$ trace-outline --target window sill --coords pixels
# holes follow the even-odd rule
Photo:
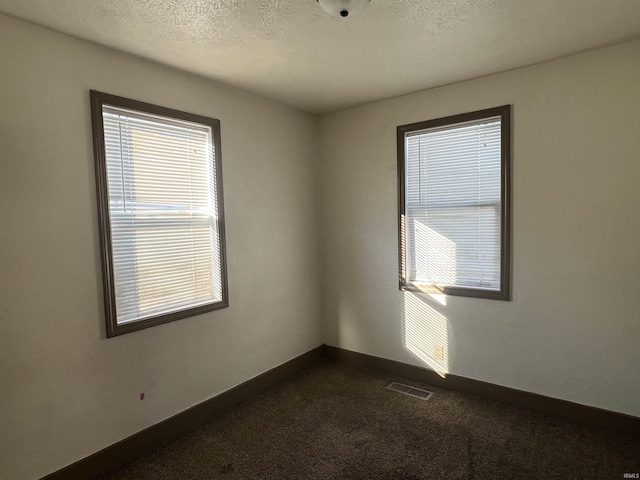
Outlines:
[[[492,290],[488,289],[464,287],[450,286],[446,286],[431,284],[411,283],[400,280],[399,289],[403,291],[417,292],[431,294],[440,294],[476,298],[495,299],[493,300],[511,301],[510,292],[504,290]]]

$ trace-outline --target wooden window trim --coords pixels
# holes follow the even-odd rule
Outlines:
[[[224,211],[220,125],[220,120],[160,106],[92,90],[90,94],[97,197],[99,233],[100,240],[106,332],[106,337],[112,337],[224,308],[229,307],[228,290],[225,223]],[[118,324],[117,319],[109,205],[103,117],[103,109],[105,105],[192,122],[208,126],[212,129],[212,134],[216,155],[215,161],[216,177],[216,193],[218,209],[218,224],[222,288],[222,297],[221,301],[158,315],[128,323]]]
[[[511,176],[511,156],[512,148],[511,129],[511,104],[502,106],[404,125],[397,126],[397,156],[398,220],[398,245],[399,289],[409,291],[431,293],[438,293],[450,295],[501,300],[507,301],[511,300],[511,261],[512,257],[511,226],[512,193]],[[475,288],[415,284],[407,280],[405,268],[405,230],[404,226],[405,208],[405,135],[414,131],[422,130],[480,120],[497,116],[501,117],[501,192],[500,287],[500,291]]]

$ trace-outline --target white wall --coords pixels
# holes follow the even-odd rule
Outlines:
[[[321,116],[320,159],[320,187],[323,254],[325,341],[335,346],[541,394],[629,414],[640,416],[640,135],[640,41]],[[455,297],[437,298],[398,291],[397,267],[396,126],[505,104],[513,104],[513,302]],[[444,345],[444,360],[436,358],[435,346]]]
[[[317,265],[316,118],[187,74],[0,16],[0,478],[14,480],[39,478],[213,396],[321,344]],[[230,301],[230,308],[109,339],[105,339],[89,99],[89,88],[221,119]]]

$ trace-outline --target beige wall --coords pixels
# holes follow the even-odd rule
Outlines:
[[[315,117],[173,70],[0,16],[0,479],[37,479],[217,394],[321,344],[318,300]],[[109,339],[104,334],[89,98],[90,88],[221,119],[230,301],[230,308]]]
[[[418,93],[322,116],[320,135],[320,183],[323,256],[325,341],[331,345],[541,394],[634,415],[640,415],[640,129],[640,41],[569,58]],[[442,298],[399,292],[397,274],[396,126],[505,104],[513,104],[513,302],[455,297]],[[436,357],[438,345],[445,347],[443,360]]]

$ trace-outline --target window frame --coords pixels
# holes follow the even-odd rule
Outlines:
[[[139,101],[90,89],[93,144],[95,168],[98,216],[105,316],[106,334],[108,338],[186,318],[207,312],[225,308],[229,306],[223,186],[220,123],[218,119],[203,116]],[[103,105],[200,124],[211,128],[213,145],[215,149],[214,167],[216,174],[216,196],[218,211],[217,223],[219,240],[222,293],[222,300],[215,302],[148,317],[141,320],[118,324],[117,317],[110,213],[103,115]]]
[[[397,131],[398,240],[399,289],[407,291],[444,294],[449,295],[500,300],[511,301],[511,261],[512,257],[511,230],[512,187],[511,182],[511,152],[512,148],[511,129],[511,104],[460,114],[398,126]],[[500,290],[495,290],[472,287],[450,286],[442,286],[431,284],[414,283],[408,280],[406,274],[406,244],[404,222],[406,210],[405,174],[406,158],[406,135],[416,131],[449,126],[491,118],[500,116],[501,122],[501,194],[500,203],[501,207],[500,218]]]

